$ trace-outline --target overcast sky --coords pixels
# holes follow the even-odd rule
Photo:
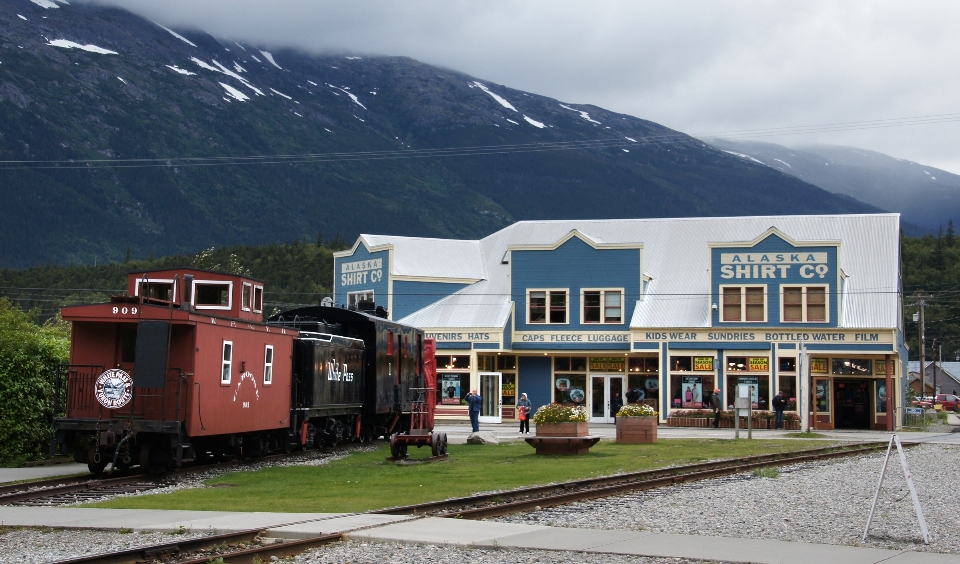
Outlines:
[[[497,83],[575,103],[590,104],[648,119],[692,135],[951,114],[946,123],[757,137],[780,144],[834,143],[866,148],[960,173],[960,2],[748,1],[501,1],[439,1],[203,0],[109,0],[164,24],[181,28],[195,27],[220,37],[245,40],[273,47],[294,47],[313,52],[401,55],[454,69]]]

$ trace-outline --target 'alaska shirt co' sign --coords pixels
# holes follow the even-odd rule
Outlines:
[[[839,266],[839,242],[795,242],[775,229],[771,229],[766,235],[751,243],[724,245],[720,244],[711,245],[711,282],[712,302],[721,306],[712,311],[712,326],[718,328],[725,326],[760,324],[767,326],[782,326],[837,327],[839,298],[842,276]],[[803,288],[809,286],[823,288],[826,296],[825,321],[789,321],[783,319],[783,288]],[[723,321],[723,307],[724,289],[730,287],[764,288],[765,321]]]

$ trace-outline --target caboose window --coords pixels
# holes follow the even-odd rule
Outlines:
[[[232,282],[195,282],[195,306],[199,309],[220,309],[227,310],[231,309],[232,303],[231,296]]]
[[[249,311],[251,307],[252,295],[252,285],[247,283],[243,283],[242,288],[242,292],[241,296],[242,300],[242,310]]]
[[[262,312],[263,308],[263,286],[254,286],[253,295],[253,310],[256,314]]]
[[[223,348],[222,363],[221,384],[229,384],[231,380],[232,352],[232,341],[223,341]]]
[[[264,381],[263,379],[265,385],[268,385],[272,383],[272,379],[273,357],[274,350],[272,345],[266,345],[265,350],[265,356]]]
[[[141,280],[137,284],[137,295],[142,296],[146,299],[152,299],[170,302],[174,300],[174,285],[172,280],[148,280],[145,282]]]

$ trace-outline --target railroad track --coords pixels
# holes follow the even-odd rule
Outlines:
[[[886,447],[887,443],[876,442],[852,446],[846,445],[784,453],[776,453],[620,474],[539,486],[526,487],[508,491],[481,494],[426,503],[372,511],[369,513],[384,514],[451,516],[466,519],[481,519],[621,494],[627,492],[651,489],[734,474],[766,467],[867,454]]]
[[[760,468],[868,454],[886,448],[886,443],[869,443],[852,446],[847,445],[792,452],[761,455],[621,474],[463,497],[366,512],[372,514],[413,515],[420,517],[437,516],[470,519],[480,519],[505,515],[517,512],[569,504],[574,502],[669,486],[676,484],[730,475]],[[265,536],[266,531],[250,531],[189,540],[166,545],[159,545],[63,561],[56,564],[119,564],[153,562],[184,564],[204,564],[216,559],[227,564],[249,564],[269,561],[271,556],[283,557],[299,554],[308,549],[342,540],[345,535],[358,529],[299,540],[275,539]]]
[[[327,454],[350,448],[362,446],[358,444],[322,450],[312,450],[288,454],[278,454],[261,457],[245,462],[232,461],[220,463],[197,465],[175,471],[152,475],[148,475],[137,472],[124,472],[114,477],[102,477],[78,476],[40,480],[4,486],[0,486],[0,505],[35,506],[56,506],[96,500],[109,496],[148,491],[173,485],[181,478],[192,474],[213,470],[226,470],[269,461],[308,456],[312,454]]]

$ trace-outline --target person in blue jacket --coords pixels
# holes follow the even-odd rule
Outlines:
[[[482,397],[478,394],[477,390],[473,390],[466,396],[469,408],[469,414],[473,433],[479,432],[479,416],[481,409],[482,401]]]

